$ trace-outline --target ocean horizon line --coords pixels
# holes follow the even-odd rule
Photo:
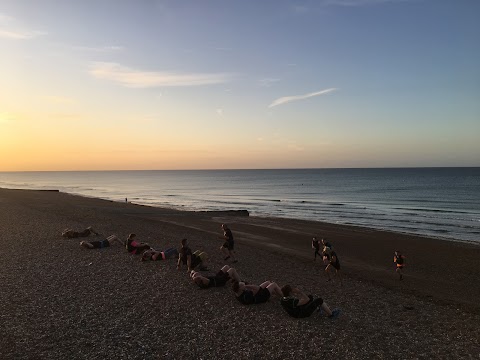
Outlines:
[[[28,173],[51,172],[124,172],[147,171],[215,171],[256,171],[279,170],[284,170],[288,171],[295,170],[392,170],[411,169],[415,170],[428,169],[476,169],[480,168],[480,165],[476,166],[414,166],[398,167],[394,166],[390,167],[315,167],[283,168],[218,168],[186,169],[112,169],[78,170],[2,170],[0,173]]]

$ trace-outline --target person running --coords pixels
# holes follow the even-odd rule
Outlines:
[[[322,253],[322,259],[326,269],[330,262],[332,249],[331,246],[327,246],[327,244],[330,245],[330,243],[329,242],[325,242],[323,238],[322,241],[323,246]]]
[[[396,250],[394,254],[393,262],[396,264],[396,270],[395,270],[398,275],[400,280],[403,280],[403,269],[405,265],[406,258],[399,252],[401,251]]]
[[[169,248],[163,251],[158,251],[151,248],[152,249],[145,250],[142,254],[142,256],[141,261],[145,261],[150,260],[155,261],[160,260],[164,260],[177,257],[178,255],[178,250],[174,248]]]
[[[340,280],[340,284],[342,284],[342,279],[340,271],[340,263],[337,255],[335,251],[331,251],[329,254],[330,257],[329,262],[325,269],[326,272],[328,276],[328,280],[326,281],[330,281],[332,280],[330,274],[332,268],[336,269],[335,270],[335,275],[338,276],[339,280]]]
[[[335,318],[339,316],[340,310],[336,309],[331,311],[328,305],[324,302],[322,298],[318,298],[314,299],[313,295],[307,295],[297,288],[293,288],[289,285],[284,285],[281,290],[283,295],[281,299],[281,305],[290,316],[297,318],[309,317],[317,308],[319,312],[325,312],[329,318]]]
[[[278,295],[279,297],[283,296],[280,287],[274,282],[266,281],[259,285],[255,285],[245,284],[244,282],[234,281],[232,288],[237,298],[242,304],[246,305],[263,303],[268,301],[272,295]]]
[[[233,235],[227,224],[222,224],[221,227],[223,231],[224,232],[222,237],[219,237],[225,240],[224,244],[220,247],[220,250],[226,255],[224,259],[225,260],[232,259],[234,264],[238,261],[235,257],[234,244],[234,240]]]
[[[314,260],[315,262],[318,254],[319,257],[323,256],[319,253],[320,247],[319,240],[315,237],[313,237],[312,242],[312,249],[314,249]]]
[[[227,282],[234,281],[240,281],[237,271],[233,268],[226,265],[221,268],[222,269],[213,276],[204,276],[199,272],[192,270],[190,276],[193,282],[195,282],[200,288],[204,289],[212,287],[223,287]]]
[[[98,235],[98,234],[91,226],[89,227],[88,227],[82,231],[79,232],[69,228],[64,230],[62,233],[62,237],[69,238],[87,237],[91,234]]]
[[[132,254],[141,254],[145,251],[151,249],[151,247],[148,243],[139,242],[135,240],[136,236],[137,235],[132,233],[128,235],[127,240],[125,244],[125,246],[128,252]]]
[[[90,249],[101,248],[109,247],[114,241],[118,241],[119,243],[123,245],[123,241],[119,239],[116,235],[110,235],[110,236],[103,240],[97,241],[82,241],[80,242],[80,246]]]
[[[207,270],[206,263],[208,257],[207,253],[198,250],[192,253],[192,252],[188,245],[188,240],[184,238],[181,242],[181,250],[180,248],[177,264],[177,269],[179,269],[182,263],[187,266],[187,271],[190,272],[197,267],[201,270]]]

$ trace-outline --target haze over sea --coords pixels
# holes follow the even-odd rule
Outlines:
[[[354,225],[433,237],[480,243],[480,168],[472,168],[400,168],[378,169],[305,169],[259,170],[108,171],[54,172],[0,172],[0,187],[23,189],[57,189],[63,192],[118,201],[124,201],[151,206],[198,211],[247,209],[252,216],[269,216],[302,219]]]

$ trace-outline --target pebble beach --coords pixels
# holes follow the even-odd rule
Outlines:
[[[480,245],[426,238],[312,221],[245,216],[245,212],[186,212],[70,195],[62,192],[0,189],[0,359],[313,359],[318,358],[357,359],[480,359]],[[335,321],[316,313],[305,319],[292,319],[281,307],[277,297],[264,304],[244,306],[236,300],[230,287],[201,290],[189,280],[185,266],[177,270],[175,260],[141,262],[139,256],[131,255],[119,243],[104,249],[89,250],[78,246],[81,240],[95,240],[97,236],[81,239],[65,239],[60,236],[65,227],[81,230],[90,225],[104,237],[114,234],[123,239],[135,232],[139,241],[147,242],[156,249],[179,247],[181,238],[188,238],[192,249],[209,253],[208,267],[214,272],[226,263],[236,268],[242,279],[258,284],[266,280],[292,285],[324,299],[331,308],[341,309],[341,314]],[[321,261],[314,261],[311,246],[311,236],[326,237],[333,245],[342,263],[343,285],[336,278],[328,283]],[[238,264],[224,262],[220,248],[221,223],[228,223],[234,235]],[[399,248],[407,259],[404,281],[399,281],[394,271],[393,254]]]

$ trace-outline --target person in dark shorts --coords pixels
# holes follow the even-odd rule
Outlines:
[[[224,253],[225,257],[224,260],[232,259],[234,264],[238,261],[235,257],[234,244],[234,240],[233,235],[227,224],[223,224],[221,225],[223,232],[223,236],[219,237],[224,240],[225,240],[224,244],[220,247],[220,250]]]
[[[332,268],[336,269],[335,270],[335,275],[338,276],[339,280],[340,280],[340,284],[342,284],[342,279],[340,271],[340,263],[337,255],[335,251],[331,251],[329,255],[330,255],[329,263],[328,264],[325,269],[326,272],[328,276],[328,280],[326,281],[330,281],[332,280],[330,274]]]
[[[398,275],[400,280],[403,280],[403,271],[405,264],[405,262],[406,258],[399,252],[401,251],[396,250],[394,254],[393,262],[396,264],[396,270],[395,270]]]
[[[152,249],[145,250],[142,254],[142,256],[141,261],[145,261],[150,260],[154,261],[161,260],[165,260],[177,257],[178,255],[178,250],[174,248],[169,248],[163,251],[159,251]]]
[[[91,234],[98,235],[98,234],[91,226],[79,232],[69,228],[70,229],[65,229],[62,233],[62,237],[69,238],[87,237]]]
[[[220,287],[225,286],[225,284],[231,281],[240,281],[238,274],[234,268],[233,268],[226,265],[221,268],[222,269],[213,276],[205,276],[198,272],[192,270],[190,276],[193,282],[195,282],[200,288],[204,289],[212,287]]]
[[[136,234],[132,233],[128,235],[127,240],[125,244],[125,246],[128,252],[132,254],[143,254],[144,251],[151,249],[151,247],[149,244],[137,241],[136,238]]]
[[[95,241],[82,241],[80,242],[80,246],[85,247],[89,249],[103,248],[108,247],[115,241],[117,241],[121,244],[123,245],[123,241],[119,239],[116,235],[110,235],[110,236],[103,240]]]
[[[259,285],[255,285],[245,284],[244,282],[234,281],[232,288],[237,298],[242,304],[246,305],[263,303],[268,301],[272,295],[284,296],[283,295],[280,288],[275,282],[266,281]]]
[[[184,238],[181,242],[181,250],[180,248],[177,264],[177,269],[179,269],[182,263],[187,266],[187,271],[190,272],[197,267],[201,270],[207,270],[206,263],[208,256],[205,252],[198,250],[192,253],[192,252],[188,245],[188,240]]]
[[[316,310],[325,312],[329,318],[337,318],[341,311],[336,309],[331,311],[327,304],[323,300],[322,298],[318,298],[314,299],[313,295],[307,295],[298,289],[297,288],[293,288],[289,285],[284,285],[281,290],[283,295],[281,299],[281,305],[290,316],[297,318],[301,318],[308,317]]]
[[[314,261],[316,261],[317,255],[320,257],[322,256],[319,251],[320,250],[320,246],[319,241],[316,237],[313,237],[312,242],[312,248],[314,251]]]

